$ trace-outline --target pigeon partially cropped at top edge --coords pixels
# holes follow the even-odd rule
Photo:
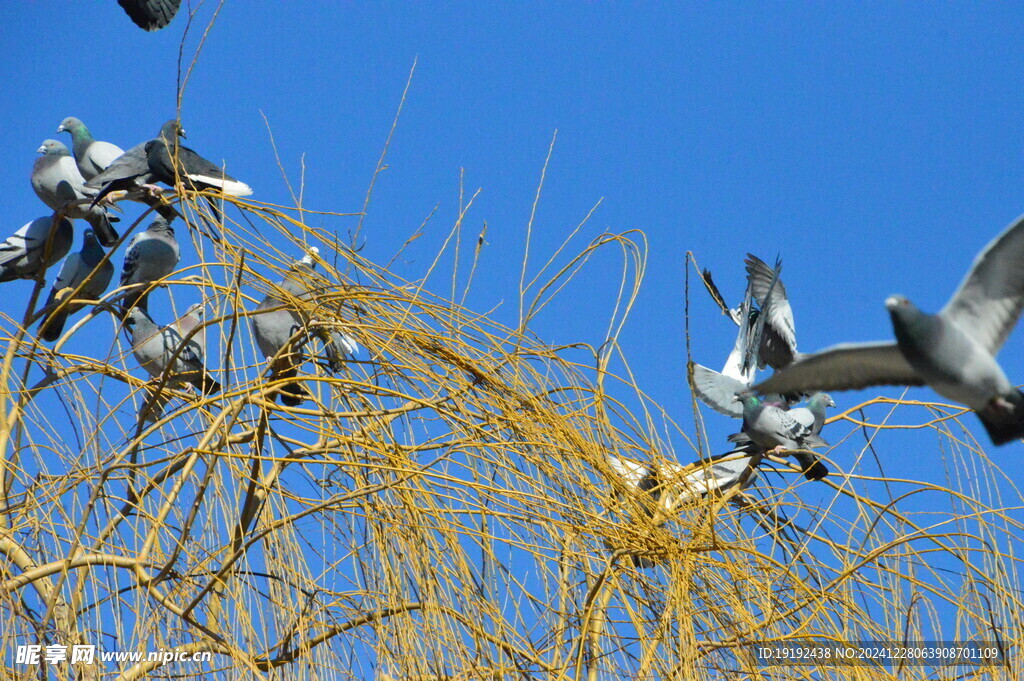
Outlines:
[[[121,148],[109,142],[95,140],[89,130],[82,121],[74,117],[66,117],[58,127],[57,132],[69,132],[72,137],[72,148],[76,164],[84,180],[88,181],[94,178],[108,167],[118,158],[125,153]]]
[[[51,289],[45,307],[54,308],[66,297],[86,281],[85,285],[75,296],[75,300],[90,301],[98,301],[106,290],[113,276],[114,268],[110,260],[102,262],[105,254],[92,229],[85,229],[82,250],[67,257]],[[40,320],[41,338],[49,342],[56,341],[62,334],[67,318],[87,305],[86,301],[66,304],[58,313],[55,309]]]
[[[121,305],[123,316],[129,310],[137,305],[148,311],[148,292],[154,282],[158,282],[171,274],[179,263],[180,251],[173,228],[168,220],[161,216],[156,216],[146,230],[133,236],[128,245],[123,265],[120,282],[120,287],[133,286],[131,290],[127,291]]]
[[[161,377],[166,371],[168,375],[166,386],[173,388],[180,387],[187,383],[192,385],[206,395],[213,395],[221,390],[221,386],[207,371],[192,342],[184,343],[181,335],[171,326],[159,328],[142,309],[135,307],[130,310],[124,324],[130,329],[133,354],[141,366],[154,378]]]
[[[73,240],[73,227],[70,220],[63,219],[57,224],[47,254],[47,243],[54,225],[54,215],[47,215],[36,219],[23,226],[0,244],[0,283],[18,279],[34,279],[38,274],[65,256],[70,250]]]
[[[131,20],[138,26],[147,31],[153,31],[163,28],[169,24],[174,17],[180,6],[180,0],[118,0],[118,4],[122,7]]]
[[[114,244],[119,236],[110,223],[117,218],[111,218],[102,207],[89,204],[86,200],[94,198],[92,191],[86,188],[84,179],[69,151],[65,145],[55,140],[47,139],[37,151],[43,155],[34,162],[30,178],[33,189],[42,201],[55,212],[70,203],[65,211],[66,217],[85,219],[94,229],[101,243],[106,246]]]
[[[886,301],[897,342],[842,344],[805,357],[753,388],[761,392],[857,389],[880,385],[930,386],[942,396],[971,408],[977,413],[994,444],[999,445],[1024,436],[1024,395],[1009,381],[995,357],[1019,319],[1024,305],[1024,217],[1018,219],[981,250],[951,300],[936,315],[923,312],[902,295],[891,295]]]

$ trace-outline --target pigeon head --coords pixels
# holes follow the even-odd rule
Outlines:
[[[835,408],[836,404],[829,394],[822,392],[816,392],[807,401],[808,405],[814,406],[816,405],[820,405],[827,407]]]
[[[65,132],[71,133],[73,137],[81,133],[89,134],[89,132],[85,125],[78,119],[74,117],[66,117],[61,123],[57,130],[58,133]]]
[[[174,234],[174,229],[170,225],[170,221],[161,215],[157,215],[147,228],[147,231],[168,233],[173,236]]]
[[[161,128],[158,138],[162,138],[166,144],[177,144],[177,137],[186,138],[185,132],[177,119],[170,119]]]
[[[928,316],[918,308],[904,296],[900,295],[893,295],[885,300],[886,307],[890,314],[895,329],[906,328],[915,324]]]
[[[99,242],[97,238],[93,229],[88,228],[83,231],[83,241],[84,247],[99,247]]]
[[[50,139],[46,139],[37,150],[38,153],[50,156],[69,156],[70,153],[67,147],[62,143],[56,140]]]

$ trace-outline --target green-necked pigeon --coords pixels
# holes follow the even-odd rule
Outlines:
[[[781,406],[763,401],[751,392],[745,392],[735,398],[743,405],[743,431],[754,444],[766,451],[801,450],[828,445],[827,443],[812,431],[812,426],[806,425],[795,418]],[[817,480],[827,475],[828,471],[814,456],[800,452],[794,455],[803,468],[805,477],[812,480]]]
[[[84,282],[86,283],[75,296],[75,300],[84,302],[72,302],[65,305],[59,312],[55,310],[45,316],[39,324],[42,339],[49,342],[55,341],[60,337],[68,317],[84,307],[90,302],[98,301],[109,286],[114,270],[113,264],[109,260],[102,262],[105,254],[92,229],[85,229],[83,237],[83,245],[81,250],[68,256],[64,262],[47,300],[46,307],[53,309]]]
[[[894,295],[886,300],[897,342],[844,344],[804,358],[754,388],[761,391],[847,390],[879,385],[928,385],[941,395],[975,410],[995,445],[999,445],[1024,436],[1024,395],[1010,383],[995,357],[1019,319],[1024,303],[1024,218],[1019,218],[982,250],[952,298],[938,314],[923,313],[904,296]]]
[[[119,147],[109,142],[95,140],[87,127],[78,119],[74,117],[66,117],[58,127],[57,132],[69,132],[72,137],[72,148],[77,166],[83,178],[87,181],[92,179],[102,172],[125,152]]]

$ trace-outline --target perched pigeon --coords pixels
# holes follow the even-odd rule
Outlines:
[[[138,26],[147,31],[153,31],[163,28],[169,24],[180,7],[180,0],[118,0],[118,4],[122,7],[131,20]]]
[[[127,191],[141,187],[150,189],[151,194],[157,193],[160,187],[150,184],[154,181],[149,170],[145,149],[147,141],[134,146],[115,159],[100,173],[89,180],[85,185],[87,190],[96,190],[93,205],[97,204],[114,191]]]
[[[625,486],[638,495],[644,512],[649,517],[654,517],[656,510],[663,514],[669,513],[681,504],[694,501],[712,492],[723,493],[739,484],[743,490],[754,482],[758,473],[756,466],[752,467],[753,457],[748,455],[737,458],[724,458],[706,467],[682,466],[672,463],[659,466],[631,461],[608,453],[607,461],[611,470]],[[644,556],[633,556],[633,564],[640,568],[650,568],[656,566],[656,561]],[[614,548],[611,542],[605,541],[606,546]]]
[[[282,293],[270,292],[253,312],[252,321],[254,334],[258,347],[267,359],[275,358],[271,374],[276,380],[297,378],[299,368],[305,360],[304,347],[312,336],[318,336],[324,345],[324,354],[331,371],[336,372],[342,368],[345,359],[358,351],[358,344],[351,337],[312,318],[293,304],[290,299],[308,300],[312,298],[316,282],[314,271],[314,258],[319,251],[314,246],[308,255],[293,264],[283,281],[277,284]],[[291,381],[280,389],[281,401],[288,406],[299,406],[309,394],[298,381]]]
[[[94,178],[124,153],[120,147],[108,142],[95,140],[86,126],[78,119],[74,117],[64,118],[56,132],[69,132],[72,137],[74,157],[78,168],[83,178],[87,181]]]
[[[789,409],[787,400],[777,393],[764,396],[763,403],[786,411],[789,416],[810,430],[813,435],[818,435],[822,429],[827,416],[826,411],[827,407],[835,407],[835,403],[828,394],[819,392],[811,396],[806,402],[807,406],[793,409]],[[827,476],[829,472],[828,468],[820,462],[819,458],[805,453],[798,453],[793,455],[804,469],[805,475],[809,480],[819,480]],[[753,444],[749,436],[745,431],[728,436],[728,440],[732,442],[738,447],[750,451],[761,448]]]
[[[257,307],[252,316],[253,331],[258,347],[267,359],[273,359],[272,374],[273,379],[293,379],[297,376],[299,367],[305,360],[302,348],[307,338],[305,320],[295,307],[286,301],[289,296],[299,298],[307,293],[307,278],[312,272],[318,250],[314,247],[306,256],[294,263],[285,278],[278,286],[286,294],[269,293]],[[299,406],[309,394],[298,382],[291,381],[280,389],[281,401],[288,406]]]
[[[941,395],[975,410],[995,445],[999,445],[1024,436],[1024,395],[1010,383],[995,357],[1019,319],[1024,303],[1024,216],[1015,221],[980,252],[953,297],[938,314],[923,313],[903,296],[890,296],[886,301],[897,342],[843,344],[804,358],[754,388],[761,391],[847,390],[879,385],[928,385]]]
[[[179,144],[178,137],[185,137],[184,131],[176,120],[170,120],[165,123],[157,137],[146,143],[145,149],[149,170],[154,180],[163,182],[174,188],[178,179],[188,188],[196,190],[215,189],[232,196],[246,196],[252,194],[252,189],[246,184],[236,180],[222,171],[221,167],[205,159],[192,150]]]
[[[17,279],[35,279],[41,269],[45,270],[68,253],[73,241],[73,225],[68,219],[62,219],[54,232],[48,256],[44,258],[46,247],[54,222],[52,214],[38,218],[23,226],[0,245],[0,283]]]
[[[180,387],[187,383],[192,385],[206,395],[215,394],[221,390],[221,386],[206,370],[192,342],[183,344],[183,338],[171,326],[158,328],[143,310],[136,307],[129,312],[125,322],[131,333],[133,354],[141,366],[154,378],[162,377],[167,372],[167,386],[173,388]]]
[[[734,398],[743,404],[744,432],[754,444],[766,451],[799,450],[828,445],[819,436],[813,433],[811,427],[800,422],[780,406],[764,402],[751,392],[746,392]],[[804,453],[793,454],[803,468],[805,477],[811,480],[822,479],[828,472],[827,468],[819,462],[816,456]]]
[[[173,228],[163,216],[157,216],[146,230],[133,236],[128,246],[123,265],[120,282],[120,287],[133,286],[126,294],[122,304],[122,314],[126,314],[128,310],[137,305],[148,311],[148,291],[153,283],[162,280],[173,272],[179,260],[179,246],[176,240]]]
[[[102,245],[109,246],[117,241],[118,235],[111,225],[112,220],[103,208],[85,203],[86,199],[94,198],[84,186],[84,180],[67,147],[56,140],[45,140],[37,151],[43,155],[35,161],[31,175],[31,184],[36,193],[43,202],[54,211],[58,211],[69,202],[83,202],[68,207],[65,214],[68,218],[83,218],[93,227]]]
[[[105,254],[92,229],[85,229],[84,234],[83,247],[80,251],[67,257],[49,294],[46,304],[46,308],[54,308],[84,282],[88,277],[88,282],[75,296],[75,300],[96,301],[100,299],[110,283],[114,269],[109,259],[100,266]],[[85,306],[86,302],[66,304],[59,312],[53,311],[46,315],[39,324],[42,339],[49,342],[56,341],[62,333],[67,318]]]
[[[205,352],[206,346],[205,335],[202,330],[196,332],[192,335],[193,330],[202,324],[205,314],[205,307],[203,303],[196,303],[188,308],[184,314],[172,323],[173,329],[184,339],[188,339],[187,341],[201,362],[205,362]],[[191,339],[188,335],[192,334]]]
[[[634,462],[609,454],[607,460],[611,469],[625,484],[650,497],[663,512],[668,512],[680,504],[698,499],[714,491],[723,492],[736,485],[749,467],[752,457],[724,458],[706,467],[682,466],[678,464],[669,463],[662,467]],[[743,483],[743,489],[752,484],[757,475],[756,467]]]

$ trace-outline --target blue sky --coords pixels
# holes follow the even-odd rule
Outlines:
[[[359,212],[414,61],[417,68],[363,227],[364,256],[384,263],[436,208],[426,235],[407,250],[395,270],[411,280],[422,276],[458,214],[460,175],[467,194],[482,190],[465,221],[467,236],[489,227],[469,305],[514,322],[526,226],[551,138],[557,136],[533,228],[531,264],[533,273],[599,200],[578,247],[605,231],[643,230],[649,247],[646,278],[621,341],[639,385],[689,429],[683,329],[685,252],[693,251],[733,303],[743,293],[743,256],[750,251],[769,261],[780,254],[803,352],[840,342],[891,338],[884,297],[902,292],[928,311],[943,306],[979,249],[1024,210],[1024,52],[1019,47],[1024,11],[1018,3],[453,3],[228,1],[212,30],[185,96],[182,118],[191,146],[255,188],[255,199],[289,204],[261,114],[271,123],[279,154],[294,182],[305,156],[307,207],[342,212]],[[153,35],[134,28],[113,0],[93,3],[40,1],[6,4],[2,12],[6,58],[0,63],[1,223],[8,232],[46,212],[27,182],[35,150],[68,114],[80,117],[97,137],[127,147],[150,138],[175,111],[176,63],[185,17]],[[619,280],[619,258],[610,250],[597,258],[533,324],[536,334],[553,343],[602,342]],[[694,360],[717,368],[727,355],[736,333],[697,286],[691,300]],[[934,435],[898,435],[899,453],[879,454],[905,477],[942,481],[928,454]],[[1024,381],[1021,335],[1012,336],[1000,359],[1012,381]],[[5,283],[0,311],[20,319],[28,282]],[[208,3],[200,11],[185,53],[189,56],[214,7]],[[708,411],[714,444],[736,425]],[[1021,444],[1009,444],[998,453],[1011,469],[1021,454]],[[355,220],[324,217],[324,225],[344,233]],[[439,275],[430,288],[443,294],[451,284]],[[855,395],[835,395],[840,407],[855,404]],[[840,466],[850,465],[842,447],[833,454]],[[921,388],[911,398],[935,396]]]

